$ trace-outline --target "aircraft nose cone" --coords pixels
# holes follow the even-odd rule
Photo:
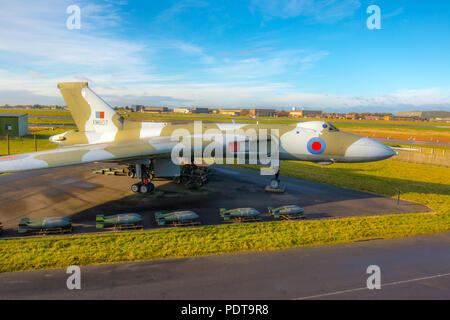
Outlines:
[[[362,138],[352,144],[347,150],[345,154],[346,157],[349,157],[357,161],[374,161],[386,159],[391,157],[397,153],[391,149],[391,148],[377,141],[367,138]]]

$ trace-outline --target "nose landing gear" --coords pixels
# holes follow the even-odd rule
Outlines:
[[[274,192],[281,193],[285,192],[285,187],[281,185],[281,183],[279,179],[280,168],[278,167],[277,171],[275,174],[275,176],[265,188],[265,191],[270,192]]]
[[[275,172],[275,177],[271,180],[269,186],[273,189],[278,189],[280,185],[279,175],[280,171],[279,167],[276,173]]]

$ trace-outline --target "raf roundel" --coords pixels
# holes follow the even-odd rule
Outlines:
[[[326,144],[324,140],[318,137],[314,137],[316,138],[313,138],[308,141],[307,148],[309,152],[316,155],[321,154],[325,151],[326,147]]]

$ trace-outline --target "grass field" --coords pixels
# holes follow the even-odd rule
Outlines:
[[[318,120],[329,121],[334,123],[338,123],[342,125],[355,123],[364,125],[365,124],[378,124],[409,125],[413,127],[419,125],[426,125],[449,126],[448,123],[428,121],[423,122],[413,121],[402,121],[368,120],[335,119],[319,118],[321,119],[309,118],[301,118],[281,117],[277,118],[273,117],[261,117],[256,120],[245,116],[229,116],[217,114],[190,114],[170,113],[156,114],[152,113],[126,112],[119,112],[124,116],[139,119],[158,119],[165,118],[183,120],[211,120],[211,118],[217,118],[223,121],[233,121],[230,119],[234,119],[238,122],[261,121],[266,121],[270,123],[291,123],[297,121],[305,121]],[[0,112],[9,113],[26,113],[32,115],[59,116],[69,116],[71,115],[69,111],[55,110],[35,110],[13,109],[4,109],[0,108]]]
[[[433,209],[434,213],[385,215],[365,217],[298,221],[282,221],[235,225],[222,225],[180,229],[158,229],[135,232],[41,238],[17,239],[0,241],[0,272],[66,267],[71,264],[84,265],[146,260],[150,259],[184,257],[244,251],[272,250],[293,247],[348,242],[365,239],[401,237],[450,231],[450,169],[423,165],[407,164],[395,161],[385,161],[367,164],[335,165],[328,167],[320,167],[310,164],[284,161],[282,165],[282,174],[299,178],[391,196],[395,196],[398,190],[402,190],[402,198],[422,203]]]
[[[48,118],[29,118],[28,121],[29,124],[74,124],[76,123],[72,120],[68,119]]]
[[[356,125],[346,125],[337,124],[336,126],[340,129],[346,131],[369,137],[385,138],[389,137],[392,139],[409,140],[411,137],[418,141],[438,141],[447,143],[450,142],[450,129],[442,128],[413,127],[390,126],[378,126],[368,125],[364,126]]]
[[[32,133],[28,135],[23,137],[10,137],[10,154],[16,154],[34,152],[35,150],[34,137]],[[36,132],[37,146],[37,151],[41,151],[53,149],[57,148],[56,144],[49,141],[50,136],[64,132],[68,130],[67,128],[56,128],[53,130],[49,129],[45,130],[40,130]],[[0,137],[0,155],[6,155],[8,151],[7,142],[5,137]]]
[[[45,110],[34,110],[14,109],[8,109],[0,108],[0,112],[3,113],[26,113],[30,115],[35,115],[56,116],[69,116],[71,115],[69,111],[57,110],[43,109]]]

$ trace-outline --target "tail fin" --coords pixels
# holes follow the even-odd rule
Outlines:
[[[220,208],[219,211],[220,216],[226,221],[226,220],[230,220],[230,215],[225,208]]]
[[[158,225],[160,226],[165,225],[165,219],[164,215],[160,212],[155,212],[155,218],[157,222]]]
[[[28,218],[22,218],[19,223],[19,226],[27,226],[30,221],[30,219]]]
[[[28,223],[30,222],[29,218],[22,218],[19,223],[18,232],[20,233],[24,233],[28,232]]]
[[[85,131],[104,132],[115,131],[123,129],[124,118],[115,111],[110,105],[103,100],[90,89],[87,82],[65,82],[57,84],[66,103],[79,130],[80,131]]]

